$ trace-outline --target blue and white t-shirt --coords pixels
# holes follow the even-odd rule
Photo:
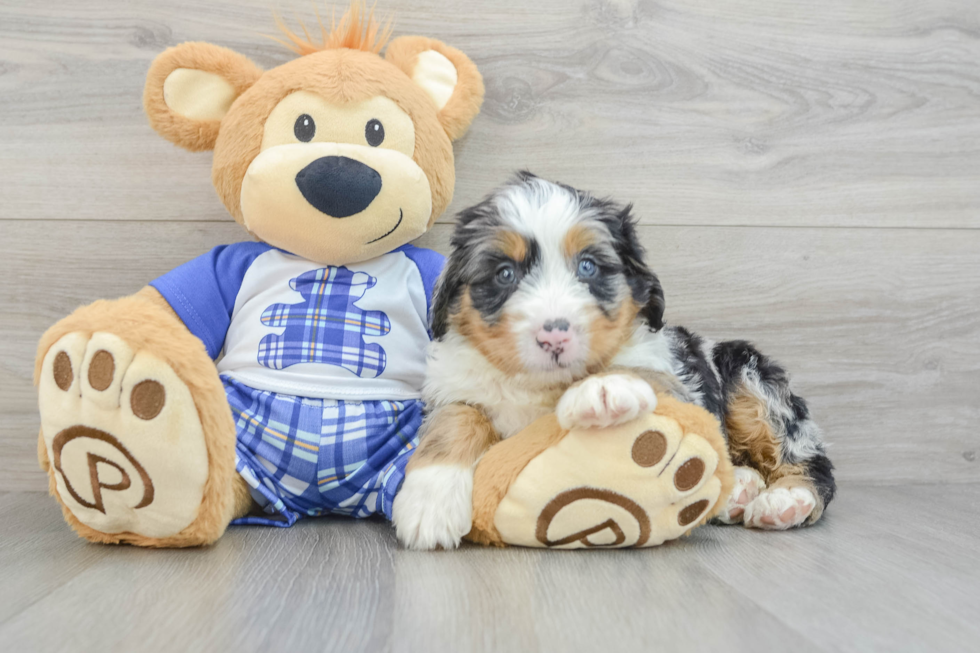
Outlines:
[[[428,319],[433,287],[445,261],[437,252],[407,245],[371,260],[343,266],[324,266],[260,243],[240,243],[218,247],[150,283],[161,293],[192,333],[203,341],[221,373],[255,389],[311,398],[346,400],[396,400],[419,399],[425,371],[425,350],[429,340]]]

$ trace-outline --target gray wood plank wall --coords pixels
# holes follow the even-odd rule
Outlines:
[[[966,482],[980,480],[980,126],[980,10],[974,0],[842,0],[610,1],[569,0],[381,0],[377,8],[394,12],[397,34],[419,33],[439,38],[469,53],[487,78],[485,110],[457,148],[458,185],[453,206],[421,243],[445,251],[452,216],[519,168],[634,202],[643,221],[642,236],[668,293],[668,318],[715,338],[748,337],[789,366],[826,432],[841,479],[878,483]],[[142,81],[151,59],[166,47],[186,40],[209,40],[243,52],[267,68],[289,60],[289,52],[260,35],[274,33],[268,0],[34,2],[0,1],[0,450],[0,490],[44,490],[45,482],[35,463],[36,407],[31,381],[34,346],[43,329],[81,303],[136,291],[152,278],[218,244],[244,238],[210,188],[210,156],[182,152],[153,134],[141,112]],[[283,13],[313,20],[310,3],[279,1]]]

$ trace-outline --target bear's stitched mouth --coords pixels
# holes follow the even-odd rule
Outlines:
[[[379,237],[369,241],[365,244],[371,244],[377,242],[393,233],[400,225],[403,219],[403,211],[401,208],[399,211],[399,218],[395,225],[387,232]]]

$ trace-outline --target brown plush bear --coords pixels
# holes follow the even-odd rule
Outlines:
[[[483,101],[483,80],[473,63],[460,51],[424,36],[394,38],[380,57],[388,32],[357,3],[320,43],[287,34],[301,57],[265,72],[239,53],[207,43],[186,43],[163,52],[150,67],[143,102],[152,128],[177,145],[193,151],[213,150],[213,185],[228,211],[255,241],[221,247],[156,280],[135,295],[82,307],[50,328],[40,340],[35,371],[41,418],[38,456],[68,522],[84,539],[99,542],[174,548],[214,542],[234,518],[288,525],[299,517],[329,512],[359,516],[388,512],[423,415],[418,395],[424,369],[428,303],[442,257],[407,244],[425,232],[450,203],[454,186],[453,141],[465,133]]]

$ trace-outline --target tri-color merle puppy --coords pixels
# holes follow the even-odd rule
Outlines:
[[[736,472],[735,487],[719,520],[761,529],[785,529],[816,522],[835,494],[833,467],[824,452],[820,430],[811,419],[805,402],[791,392],[786,372],[746,341],[711,342],[681,327],[665,326],[662,286],[645,261],[630,208],[523,172],[516,178],[458,216],[449,261],[436,290],[432,319],[433,336],[423,396],[429,411],[404,484],[394,503],[394,520],[400,540],[411,548],[454,547],[470,529],[473,465],[494,442],[518,432],[544,414],[555,411],[563,427],[607,426],[628,421],[657,404],[651,385],[697,403],[717,416],[725,431]]]

